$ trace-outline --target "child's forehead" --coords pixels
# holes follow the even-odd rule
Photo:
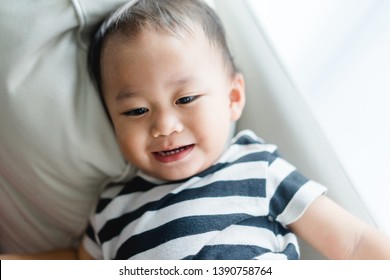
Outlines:
[[[181,41],[185,41],[191,44],[201,44],[203,49],[209,49],[213,52],[218,55],[223,55],[222,49],[215,40],[212,40],[204,31],[204,30],[200,24],[193,23],[185,27],[181,26],[174,29],[170,28],[166,28],[158,27],[151,25],[145,25],[137,31],[133,32],[127,29],[120,29],[108,35],[105,41],[104,46],[110,45],[115,47],[118,43],[123,46],[130,45],[133,41],[139,44],[149,45],[150,35],[155,35],[163,37],[173,37]]]
[[[143,84],[147,77],[154,81],[164,81],[164,85],[177,87],[199,83],[204,77],[205,72],[210,73],[219,77],[221,72],[225,72],[221,51],[218,55],[201,30],[181,37],[175,35],[170,32],[152,29],[149,29],[142,32],[130,40],[125,34],[121,33],[112,36],[111,40],[107,44],[106,50],[103,53],[102,68],[104,73],[103,78],[110,78],[127,77],[127,89],[131,88],[131,91],[142,91],[144,87]],[[226,77],[230,76],[227,70]],[[211,72],[218,71],[218,73]]]
[[[179,49],[172,48],[172,52],[180,51],[183,55],[183,45],[186,49],[185,56],[187,57],[201,53],[202,57],[206,57],[207,61],[213,61],[223,67],[227,72],[228,76],[232,75],[230,65],[226,63],[222,47],[216,42],[211,42],[201,25],[194,25],[191,30],[186,29],[176,32],[169,29],[156,28],[155,26],[146,26],[135,33],[130,34],[128,30],[115,32],[110,34],[110,38],[106,42],[102,52],[102,63],[106,63],[111,60],[112,56],[116,57],[116,61],[120,63],[120,59],[121,55],[126,55],[135,54],[132,59],[136,59],[140,62],[143,61],[137,59],[139,53],[146,54],[150,62],[161,60],[165,55],[158,56],[154,53],[161,53],[162,46],[167,42],[178,41]],[[120,54],[116,52],[120,49]]]
[[[115,56],[115,60],[118,64],[123,62],[122,58],[127,57],[135,63],[158,63],[163,61],[167,62],[167,57],[172,57],[174,62],[177,59],[191,61],[189,57],[202,57],[201,62],[205,59],[208,61],[215,61],[214,59],[222,58],[222,53],[214,48],[203,32],[199,30],[192,33],[185,33],[181,35],[174,34],[170,31],[148,28],[134,36],[129,37],[122,33],[113,34],[107,42],[102,54],[102,58],[104,62],[111,61]]]

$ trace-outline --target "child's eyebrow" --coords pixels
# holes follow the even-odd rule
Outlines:
[[[173,86],[180,86],[192,83],[198,80],[197,79],[195,76],[187,76],[180,78],[171,80],[168,84],[168,85]]]
[[[176,85],[180,85],[185,84],[192,80],[192,77],[183,77],[185,78],[176,79],[171,81],[170,84]]]
[[[116,97],[116,101],[119,102],[124,101],[122,100],[130,98],[135,97],[140,95],[134,92],[120,92]]]
[[[174,79],[168,82],[168,85],[171,86],[180,86],[196,81],[196,77],[192,76],[187,76],[182,78],[176,79]],[[135,97],[138,97],[142,94],[140,93],[129,91],[124,91],[118,93],[115,99],[119,103],[124,100],[127,99]]]

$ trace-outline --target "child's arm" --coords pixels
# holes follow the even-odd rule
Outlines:
[[[8,254],[0,255],[0,260],[75,260],[79,259],[84,260],[91,260],[93,259],[86,251],[82,245],[80,245],[79,249],[65,249],[46,252],[33,254]]]
[[[0,255],[0,259],[3,260],[67,260],[78,259],[77,252],[77,250],[73,249],[61,249],[63,250],[59,250],[41,253],[31,254],[8,254]]]
[[[321,196],[314,201],[301,218],[289,226],[294,232],[326,257],[332,259],[390,259],[390,237],[381,232],[372,226],[363,222],[352,215],[325,196]]]
[[[82,244],[80,244],[78,251],[78,258],[81,260],[93,260],[94,258],[87,252]]]

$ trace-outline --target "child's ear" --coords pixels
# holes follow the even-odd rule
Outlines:
[[[245,105],[245,84],[243,75],[240,73],[236,73],[233,78],[232,80],[230,94],[230,105],[231,117],[231,121],[235,121],[239,119],[241,116],[243,109]]]

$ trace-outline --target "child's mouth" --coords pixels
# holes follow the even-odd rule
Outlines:
[[[179,160],[183,158],[188,154],[190,153],[194,146],[194,143],[190,145],[183,146],[170,150],[160,151],[152,153],[157,160],[164,163],[167,163]]]

